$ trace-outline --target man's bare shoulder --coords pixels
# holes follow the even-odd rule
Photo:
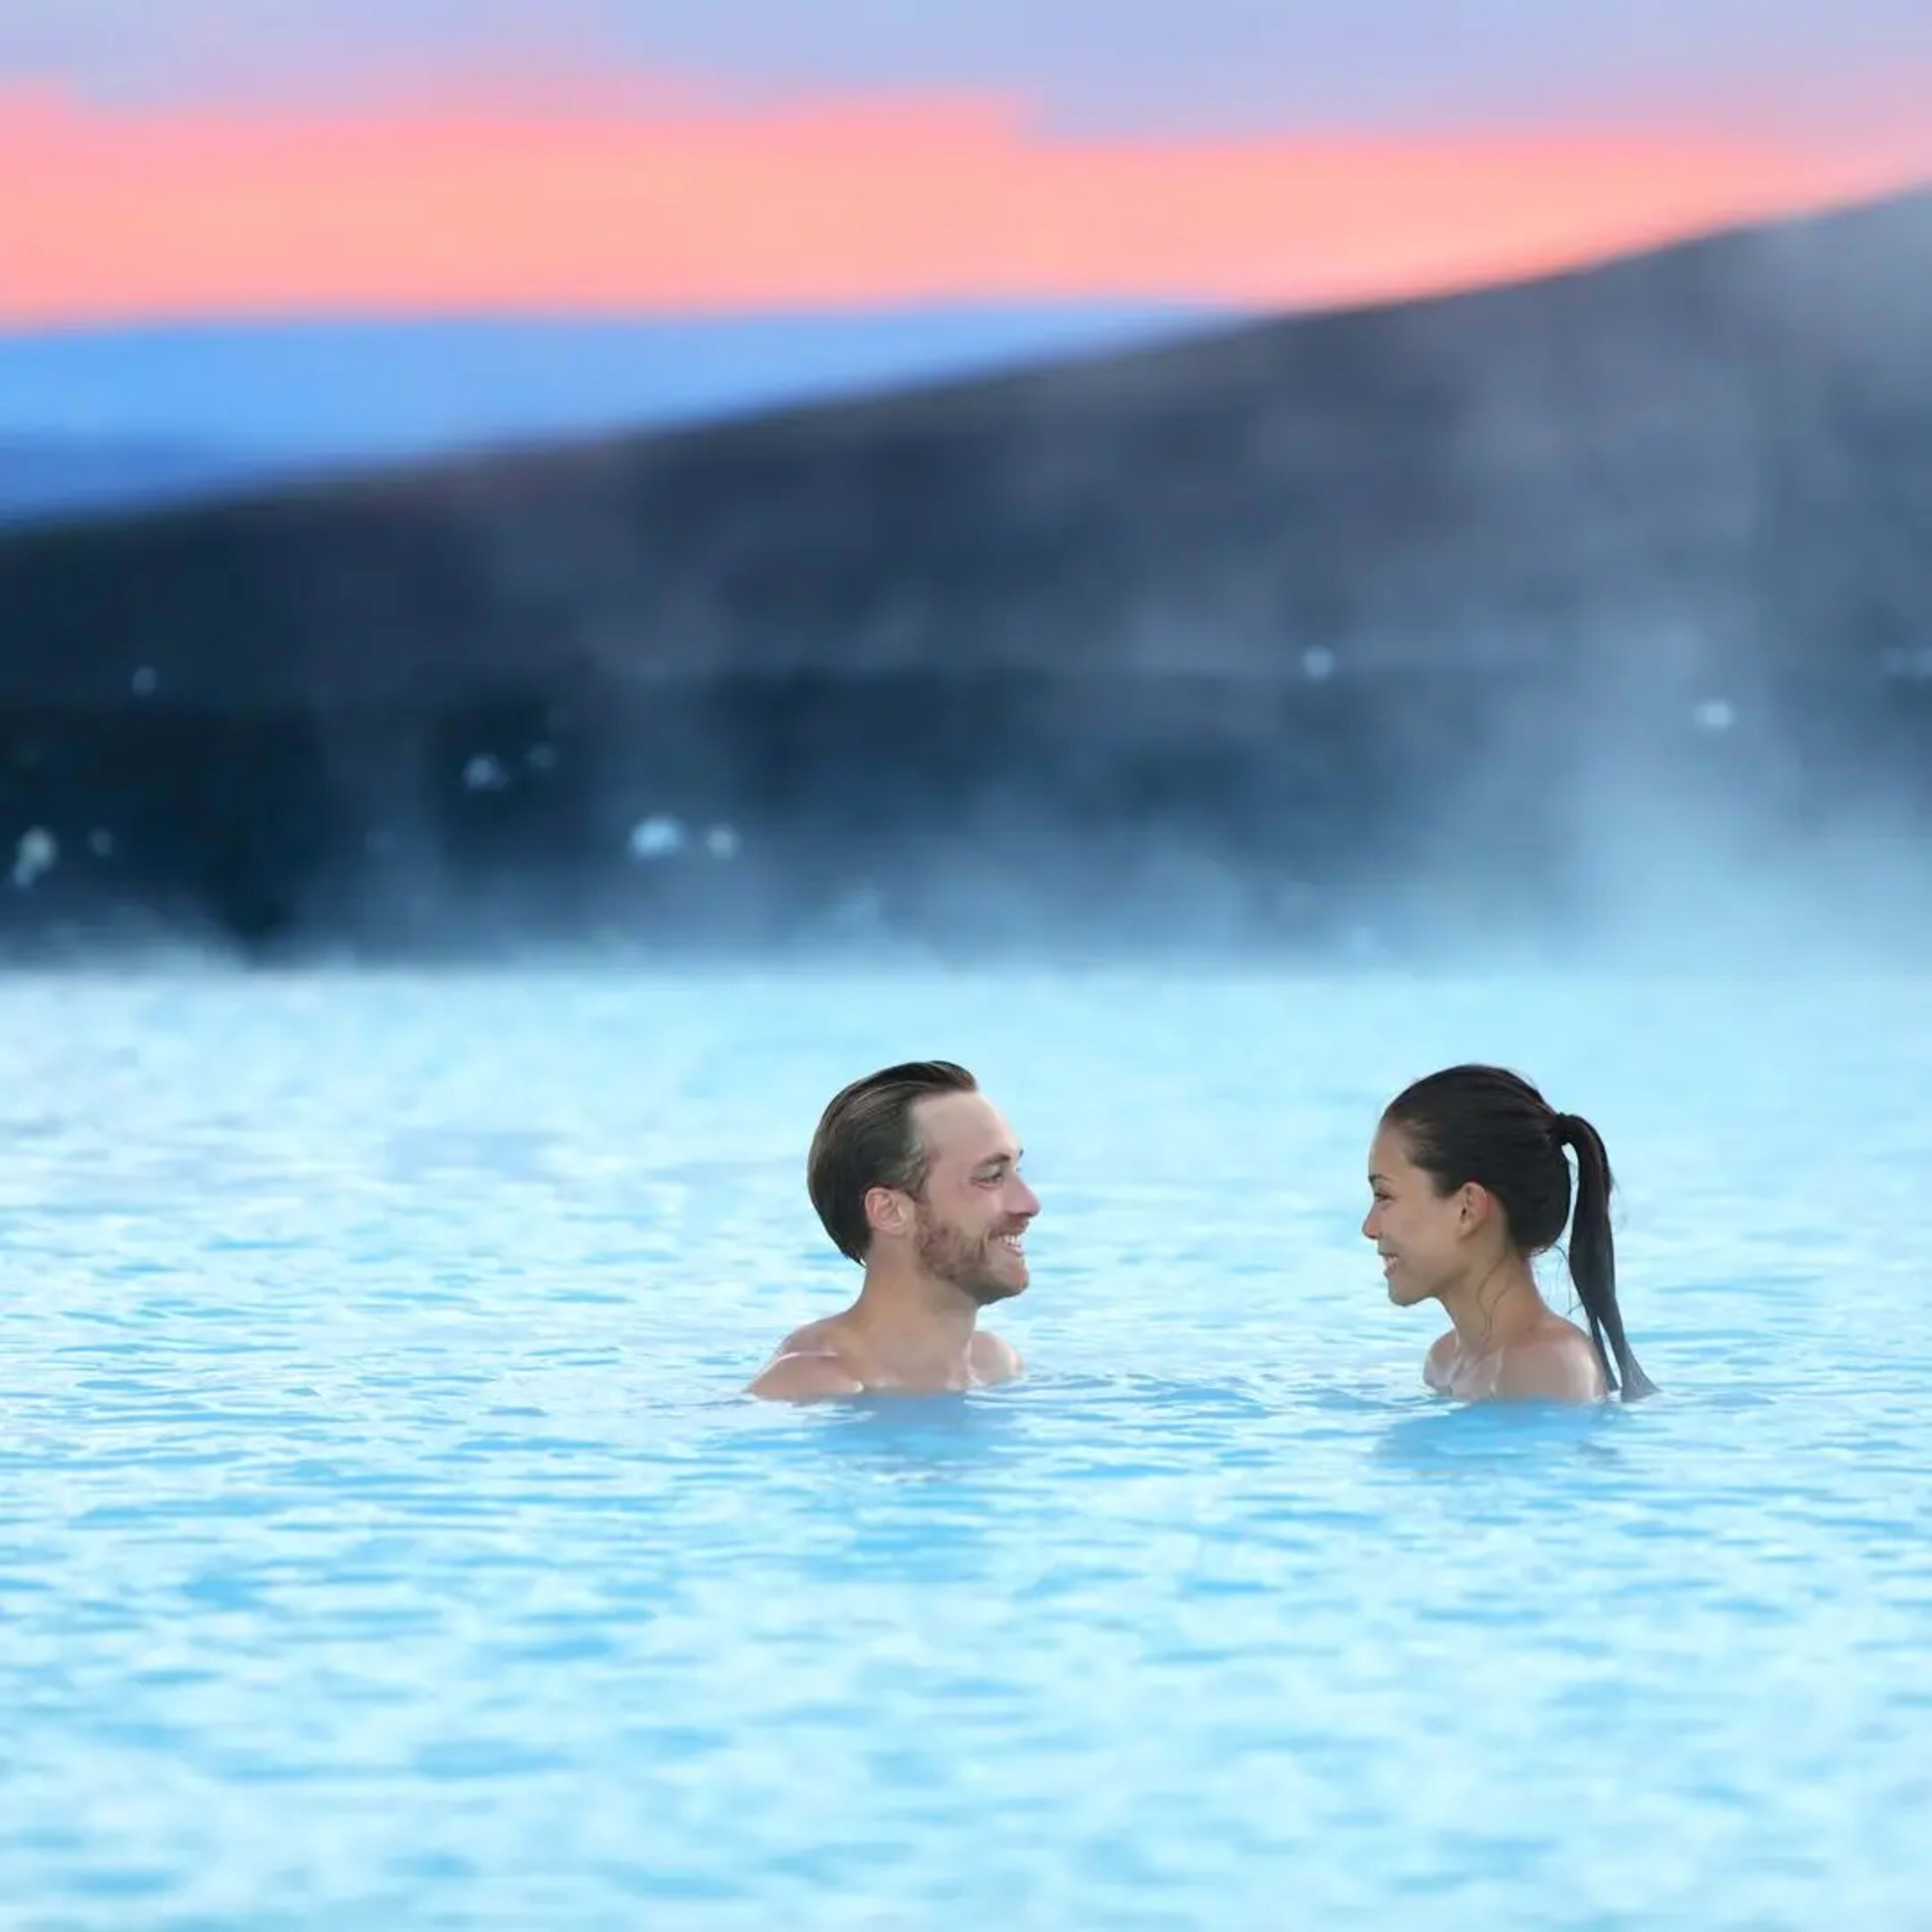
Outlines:
[[[848,1360],[842,1345],[842,1331],[838,1317],[830,1317],[807,1324],[784,1338],[766,1367],[748,1387],[748,1393],[764,1400],[798,1401],[830,1398],[862,1392],[865,1384]]]
[[[838,1357],[827,1354],[794,1354],[778,1355],[748,1386],[748,1394],[764,1400],[798,1402],[835,1398],[862,1393],[865,1385]]]
[[[1018,1349],[996,1335],[984,1330],[975,1332],[969,1345],[968,1361],[976,1381],[982,1385],[991,1385],[1018,1378],[1024,1373],[1024,1364]]]
[[[842,1315],[834,1315],[809,1322],[787,1335],[773,1352],[775,1358],[794,1354],[837,1354],[843,1352],[847,1318]]]
[[[1504,1399],[1593,1403],[1604,1400],[1608,1388],[1594,1347],[1586,1334],[1566,1322],[1508,1350],[1499,1364],[1496,1394]]]

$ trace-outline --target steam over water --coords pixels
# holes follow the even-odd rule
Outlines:
[[[0,1496],[1,1917],[51,1932],[392,1929],[1330,1932],[1909,1932],[1932,1898],[1932,368],[1923,316],[1932,205],[1923,199],[1453,302],[1262,326],[1007,381],[0,537],[0,955],[80,964],[0,976],[8,1059]],[[1656,1400],[1590,1414],[1450,1409],[1420,1388],[1430,1318],[1391,1308],[1359,1226],[1377,1114],[1417,1075],[1472,1058],[1513,1064],[1603,1132],[1616,1168],[1622,1300]],[[973,1066],[1029,1148],[1031,1291],[997,1314],[1030,1374],[972,1398],[774,1410],[740,1393],[780,1335],[853,1289],[806,1202],[803,1154],[823,1102],[856,1073],[929,1054]]]
[[[1923,1918],[1932,1690],[1932,1439],[1931,1000],[1918,975],[1759,970],[1720,976],[1078,972],[304,974],[118,973],[0,980],[9,1080],[0,1688],[9,1716],[0,1893],[23,1925],[160,1928],[882,1928],[1375,1927],[1904,1930]],[[1410,1077],[1472,1055],[1514,1064],[1604,1132],[1618,1174],[1622,1289],[1655,1401],[1588,1418],[1448,1410],[1420,1388],[1430,1318],[1389,1307],[1358,1225],[1376,1112]],[[736,1395],[778,1334],[853,1286],[809,1216],[801,1168],[817,1110],[844,1079],[892,1058],[962,1058],[1013,1119],[1042,1199],[1029,1294],[998,1318],[1031,1363],[1024,1385],[972,1399],[778,1412]]]

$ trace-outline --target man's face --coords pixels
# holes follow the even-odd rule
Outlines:
[[[1022,1150],[999,1112],[979,1093],[940,1095],[922,1102],[914,1111],[914,1126],[922,1136],[927,1156],[926,1184],[915,1205],[914,1238],[920,1263],[932,1275],[954,1286],[982,1306],[1022,1294],[1029,1282],[1023,1238],[1040,1204],[1018,1172]]]

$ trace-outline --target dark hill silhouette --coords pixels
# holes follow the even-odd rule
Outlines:
[[[1713,238],[1532,284],[1223,330],[1162,349],[686,432],[441,464],[116,521],[76,522],[0,541],[0,676],[22,823],[61,819],[61,850],[109,831],[124,892],[147,904],[204,902],[250,938],[378,930],[474,934],[484,904],[511,930],[772,934],[860,890],[909,928],[976,938],[1056,911],[1097,939],[1199,912],[1204,867],[1243,929],[1290,932],[1402,915],[1422,934],[1476,898],[1535,921],[1580,910],[1594,884],[1578,841],[1622,804],[1690,800],[1781,850],[1826,815],[1919,825],[1932,758],[1932,195]],[[97,898],[111,868],[75,862],[37,878],[34,907]]]

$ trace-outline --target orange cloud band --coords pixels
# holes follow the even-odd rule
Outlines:
[[[755,112],[387,106],[365,112],[106,112],[49,91],[0,94],[0,322],[18,326],[224,314],[722,310],[968,298],[1162,298],[1275,306],[1374,298],[1531,273],[1729,221],[1795,211],[1898,186],[1932,153],[1808,146],[1744,136],[1588,134],[1417,140],[1278,138],[1181,143],[1050,139],[1010,104],[948,98],[868,98]]]

